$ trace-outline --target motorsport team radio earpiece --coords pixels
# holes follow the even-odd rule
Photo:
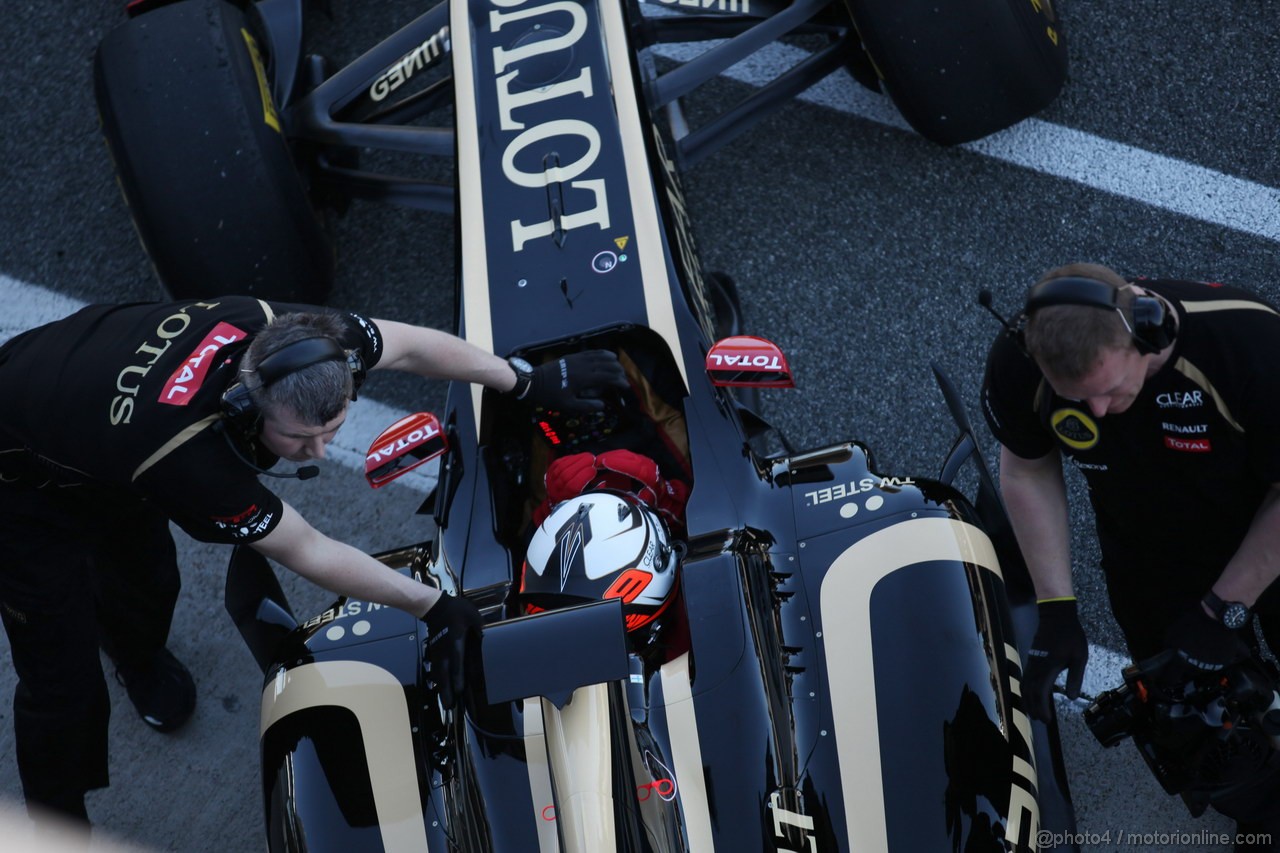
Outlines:
[[[253,435],[261,418],[261,411],[252,397],[252,392],[273,384],[283,378],[313,365],[329,361],[345,362],[351,371],[353,381],[351,398],[353,402],[366,374],[363,362],[357,350],[348,351],[332,338],[327,336],[313,336],[289,343],[265,356],[253,372],[257,374],[258,383],[252,388],[242,379],[229,386],[220,397],[222,419],[219,423],[229,446],[242,461],[259,473],[278,478],[311,479],[319,474],[318,466],[305,466],[290,474],[280,474],[261,468],[243,454],[231,434],[233,429],[246,437]]]
[[[1174,316],[1157,297],[1148,295],[1135,295],[1127,307],[1120,302],[1120,289],[1091,278],[1072,276],[1051,279],[1037,283],[1030,288],[1023,311],[1012,325],[992,307],[992,293],[986,290],[979,291],[977,302],[995,316],[1023,349],[1022,334],[1028,316],[1041,308],[1056,305],[1081,305],[1117,312],[1140,354],[1156,354],[1172,343],[1176,335],[1176,322]]]

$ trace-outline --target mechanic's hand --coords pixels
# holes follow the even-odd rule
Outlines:
[[[1227,627],[1207,613],[1201,603],[1198,601],[1169,626],[1164,638],[1166,647],[1175,650],[1180,660],[1196,671],[1203,673],[1215,672],[1250,655],[1250,649],[1241,632]]]
[[[428,685],[437,691],[445,708],[453,708],[465,686],[465,663],[468,646],[480,632],[482,619],[478,609],[467,599],[443,593],[436,603],[421,617],[426,624],[427,632],[423,653]]]
[[[1058,675],[1065,670],[1067,674],[1066,695],[1073,700],[1080,695],[1088,653],[1088,642],[1078,616],[1076,598],[1048,599],[1038,604],[1039,624],[1033,640],[1023,680],[1023,690],[1029,715],[1034,718],[1046,722],[1051,719],[1053,705],[1052,690]]]
[[[615,353],[604,350],[591,350],[564,356],[534,368],[527,399],[536,405],[556,411],[602,411],[606,404],[599,398],[609,388],[626,389],[628,384],[625,372]]]

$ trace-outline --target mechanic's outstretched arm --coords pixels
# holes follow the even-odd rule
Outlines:
[[[465,658],[469,641],[479,632],[482,620],[477,609],[466,599],[450,596],[393,570],[356,548],[328,537],[311,526],[301,514],[285,502],[280,523],[263,538],[251,544],[254,549],[307,579],[333,592],[401,609],[426,622],[427,632],[424,654],[429,679],[437,690],[445,707],[453,707],[464,688]]]
[[[625,370],[614,353],[604,350],[593,350],[569,354],[534,367],[527,366],[524,375],[518,375],[507,361],[448,333],[394,321],[375,319],[383,338],[384,352],[375,369],[392,369],[410,372],[424,377],[466,381],[483,385],[500,392],[511,392],[521,400],[559,410],[600,410],[605,406],[599,396],[609,388],[627,388]]]
[[[1030,714],[1038,719],[1049,720],[1052,709],[1051,691],[1055,680],[1062,671],[1067,670],[1066,693],[1072,699],[1079,696],[1088,655],[1088,643],[1079,619],[1072,584],[1068,509],[1060,455],[1056,450],[1038,459],[1023,459],[1002,446],[1000,472],[1001,491],[1019,545],[1027,564],[1036,592],[1040,619],[1024,675],[1024,693]]]

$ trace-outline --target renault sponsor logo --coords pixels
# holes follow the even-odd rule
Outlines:
[[[1054,411],[1051,417],[1051,425],[1053,430],[1063,443],[1074,450],[1087,450],[1096,446],[1099,440],[1099,430],[1092,418],[1079,409],[1065,408]]]
[[[1182,452],[1189,452],[1202,453],[1211,452],[1211,444],[1210,440],[1206,438],[1194,439],[1186,439],[1168,435],[1163,436],[1164,446],[1169,449]]]
[[[1188,392],[1166,392],[1157,395],[1156,400],[1158,406],[1163,409],[1173,408],[1182,409],[1199,407],[1204,404],[1202,391],[1197,390]]]
[[[1204,434],[1208,432],[1208,424],[1193,424],[1189,425],[1166,422],[1162,422],[1162,428],[1168,432],[1184,434]]]

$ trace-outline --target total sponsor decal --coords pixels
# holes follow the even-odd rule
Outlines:
[[[159,358],[166,353],[174,340],[186,332],[193,319],[187,312],[196,309],[210,310],[217,307],[219,303],[198,302],[183,307],[161,320],[151,338],[143,341],[133,352],[142,357],[138,363],[130,364],[121,369],[116,378],[116,390],[121,392],[114,397],[109,405],[109,421],[112,426],[130,423],[136,396],[140,391],[142,381]]]
[[[1204,453],[1211,452],[1211,444],[1210,440],[1206,438],[1194,439],[1187,439],[1168,435],[1164,435],[1163,440],[1164,446],[1169,449],[1182,452],[1187,452]]]
[[[804,493],[807,506],[816,506],[862,493],[873,490],[896,490],[902,487],[915,484],[914,479],[909,477],[900,478],[896,477],[868,477],[809,492]]]
[[[523,251],[527,242],[592,225],[604,231],[610,224],[605,178],[574,179],[587,173],[595,163],[601,150],[601,133],[589,122],[575,118],[550,119],[527,128],[523,114],[530,106],[572,96],[599,103],[598,111],[607,111],[608,80],[598,93],[590,66],[583,66],[572,78],[567,70],[552,83],[533,85],[518,79],[523,61],[555,52],[569,62],[574,56],[574,46],[588,33],[588,11],[580,4],[559,0],[538,3],[521,0],[495,0],[495,5],[520,8],[490,10],[487,24],[495,35],[507,28],[529,32],[541,29],[551,36],[533,39],[524,37],[518,32],[495,39],[503,43],[491,49],[498,108],[499,135],[503,140],[502,173],[511,184],[545,194],[554,183],[568,186],[560,188],[568,203],[569,190],[576,191],[573,201],[564,208],[590,207],[529,224],[513,218],[510,223],[513,252]],[[564,144],[583,151],[573,161],[563,164],[553,155],[543,159],[542,171],[528,171],[517,166],[516,160],[526,148],[552,139],[564,139]]]
[[[393,442],[372,449],[367,456],[368,464],[375,466],[402,451],[420,444],[428,439],[439,435],[440,429],[433,424],[415,430]]]
[[[735,368],[740,370],[751,369],[763,371],[781,371],[786,369],[778,355],[755,355],[745,354],[737,355],[713,353],[709,353],[708,357],[717,367],[726,368]]]
[[[1203,405],[1203,392],[1197,390],[1186,392],[1166,392],[1157,395],[1156,400],[1158,406],[1163,409],[1173,408],[1182,409],[1199,407]]]
[[[246,509],[239,513],[229,516],[215,516],[210,518],[218,529],[229,531],[234,538],[242,538],[262,533],[266,531],[274,519],[275,513],[261,508],[256,504],[252,504]]]
[[[246,332],[226,322],[220,322],[200,343],[177,370],[167,380],[160,393],[159,402],[164,404],[182,406],[187,405],[201,386],[218,350],[224,346],[246,338]]]
[[[1083,411],[1073,408],[1065,408],[1054,411],[1051,417],[1051,425],[1054,432],[1065,445],[1076,450],[1088,450],[1097,445],[1100,435],[1096,423]]]

